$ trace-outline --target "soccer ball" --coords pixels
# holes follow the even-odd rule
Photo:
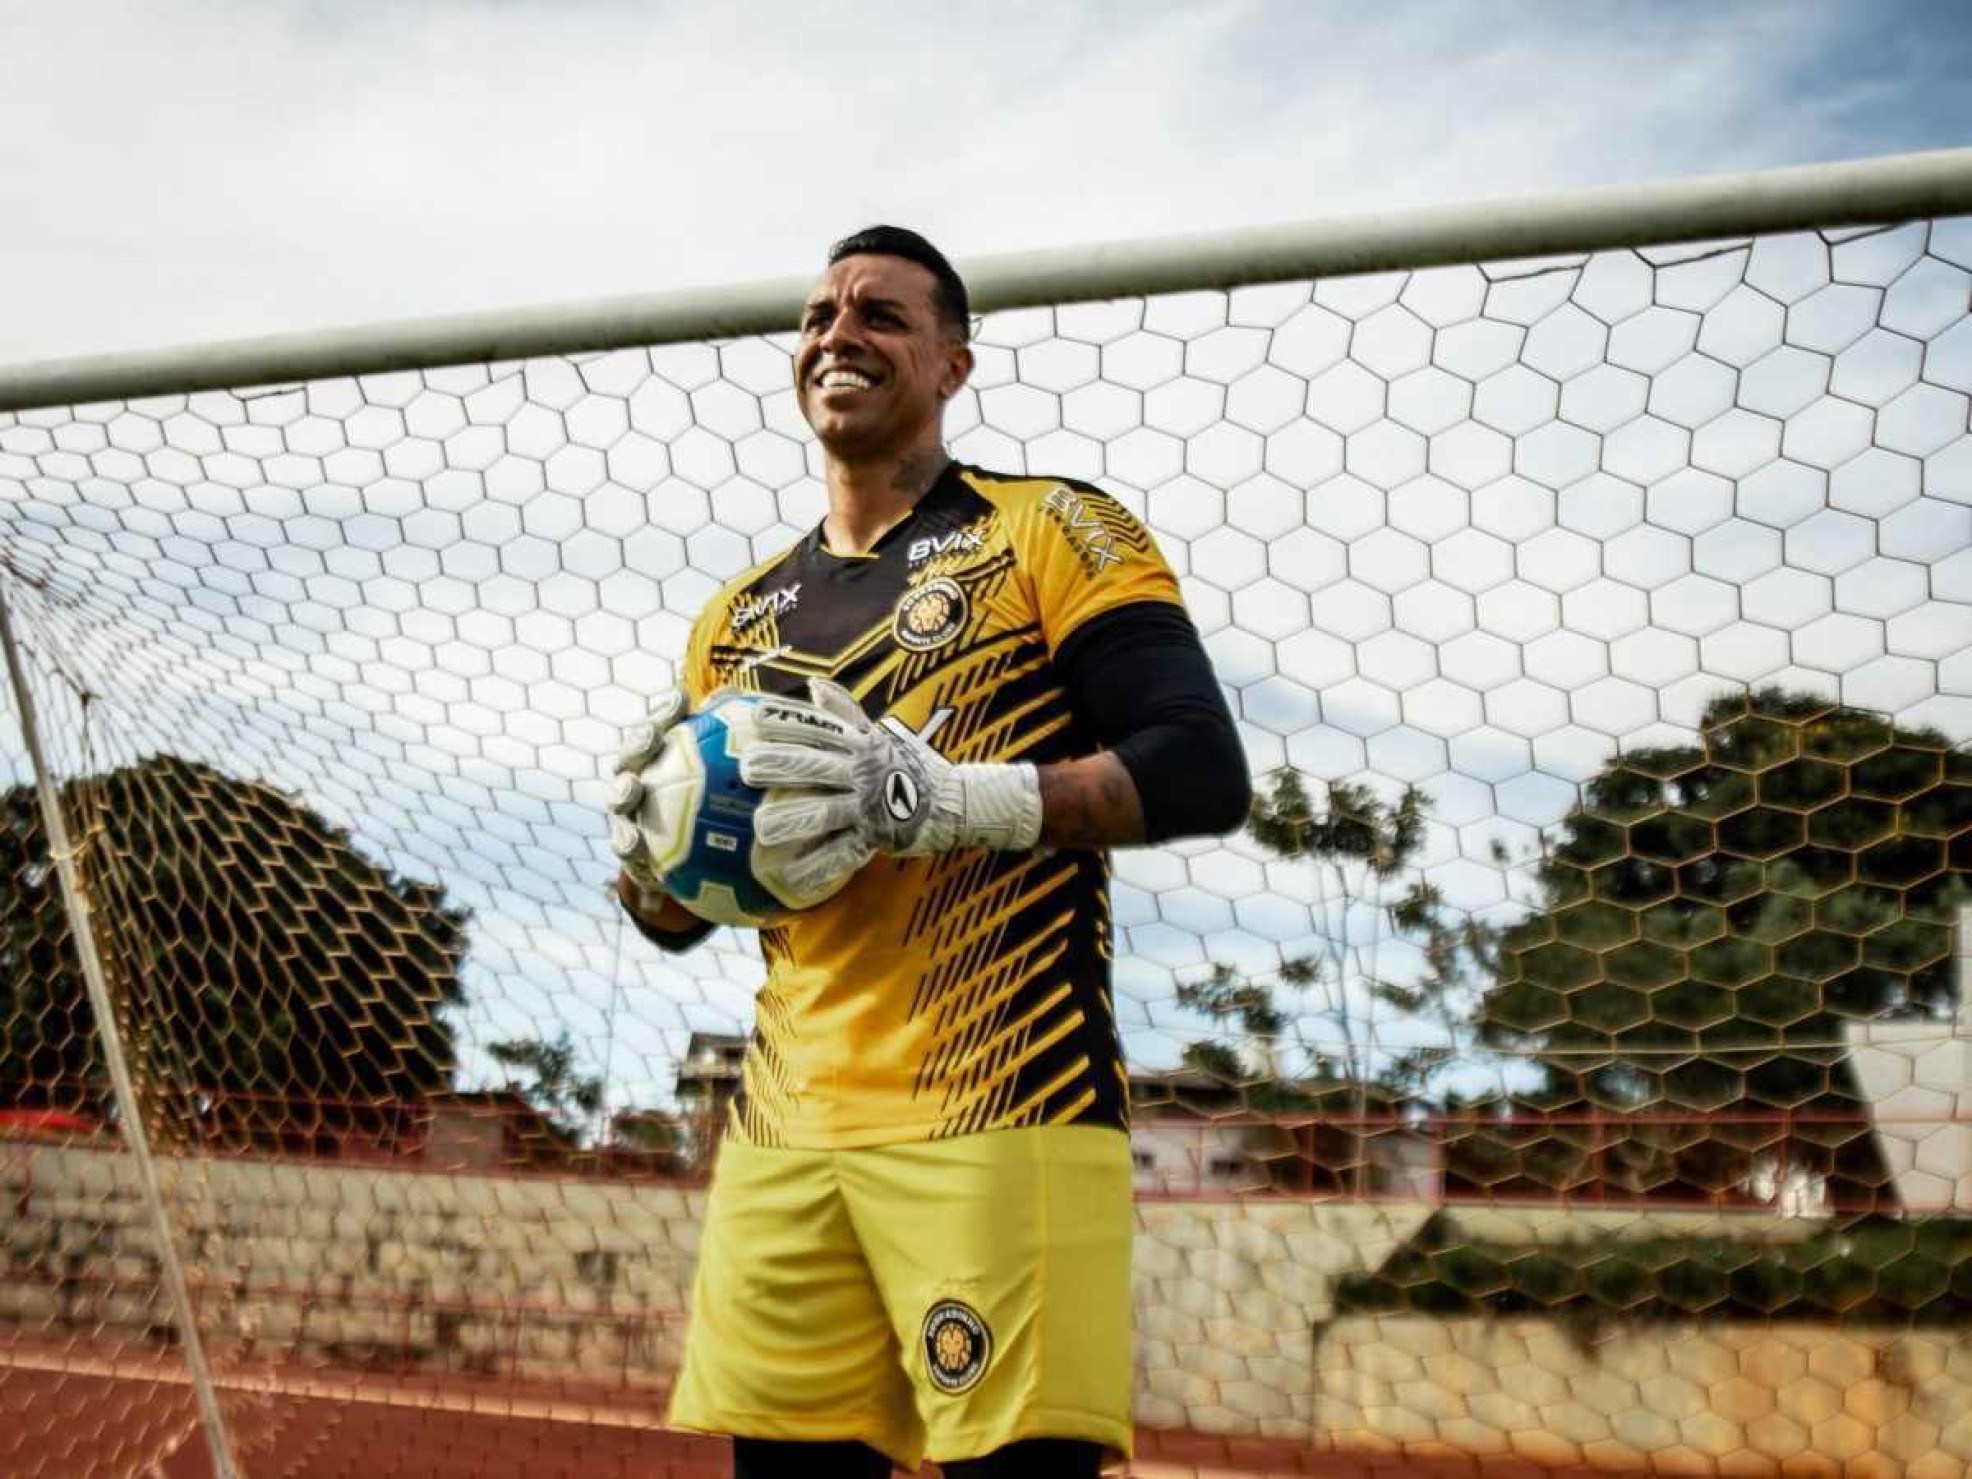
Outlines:
[[[649,799],[643,812],[652,868],[665,890],[693,913],[713,923],[749,927],[768,925],[791,911],[756,879],[752,864],[754,848],[753,813],[767,793],[741,779],[737,754],[750,738],[759,699],[750,693],[721,693],[669,730],[659,755],[639,776]]]

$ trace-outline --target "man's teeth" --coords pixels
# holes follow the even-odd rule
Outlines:
[[[831,370],[824,373],[820,382],[823,388],[833,388],[846,387],[862,389],[871,388],[874,383],[870,378],[857,372],[849,370]]]

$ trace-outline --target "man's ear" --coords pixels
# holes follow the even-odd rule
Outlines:
[[[949,401],[967,382],[975,366],[975,356],[968,345],[961,344],[955,346],[939,388],[941,400]]]

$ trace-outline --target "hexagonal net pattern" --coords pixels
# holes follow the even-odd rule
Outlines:
[[[987,317],[947,433],[965,462],[1098,482],[1147,523],[1175,570],[1233,708],[1259,786],[1244,832],[1115,856],[1115,996],[1136,1101],[1138,1414],[1145,1427],[1339,1448],[1693,1472],[1963,1474],[1972,1458],[1972,1021],[1960,1010],[1972,876],[1972,222],[1954,220],[1011,311]],[[762,970],[751,938],[729,931],[676,958],[646,946],[614,909],[600,798],[620,734],[672,680],[693,615],[723,581],[797,540],[824,512],[818,456],[794,405],[785,335],[0,415],[0,584],[73,857],[67,897],[16,722],[8,725],[0,968],[0,1166],[8,1217],[0,1328],[0,1468],[26,1474],[146,1472],[185,1437],[180,1389],[117,1382],[173,1367],[173,1335],[70,929],[84,906],[243,1468],[297,1474],[326,1439],[273,1373],[301,1373],[353,1414],[381,1369],[427,1380],[438,1412],[469,1382],[555,1393],[599,1422],[663,1388],[674,1367],[704,1169]]]

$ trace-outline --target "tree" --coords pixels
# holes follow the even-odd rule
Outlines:
[[[1493,943],[1490,927],[1448,909],[1440,890],[1415,873],[1430,801],[1413,786],[1389,801],[1361,782],[1329,782],[1319,808],[1298,770],[1275,771],[1254,802],[1246,830],[1278,859],[1306,861],[1319,875],[1316,951],[1282,959],[1277,984],[1303,996],[1318,988],[1322,993],[1321,1012],[1334,1022],[1341,1038],[1341,1054],[1317,1053],[1308,1064],[1317,1080],[1357,1085],[1359,1101],[1371,1082],[1405,1093],[1420,1092],[1450,1055],[1448,1046],[1380,1050],[1373,1016],[1358,1016],[1351,988],[1409,1017],[1435,1017],[1448,1036],[1464,1024],[1460,995],[1491,962]],[[1288,1023],[1308,1010],[1299,999],[1284,1005],[1272,982],[1253,979],[1220,962],[1203,981],[1179,985],[1180,1004],[1238,1025],[1253,1061],[1248,1063],[1227,1043],[1209,1042],[1186,1048],[1186,1065],[1226,1078],[1246,1077],[1261,1085],[1277,1085],[1283,1076],[1278,1042]],[[1406,983],[1387,974],[1380,947],[1392,937],[1410,940],[1422,951],[1425,970]]]
[[[505,1040],[488,1045],[488,1055],[510,1070],[525,1070],[526,1079],[509,1078],[505,1088],[520,1094],[546,1117],[552,1130],[572,1143],[580,1143],[588,1121],[602,1109],[605,1085],[599,1076],[578,1074],[575,1070],[575,1046],[565,1028],[553,1042],[537,1039]]]
[[[610,1117],[608,1159],[611,1169],[663,1176],[681,1176],[693,1170],[691,1136],[683,1115],[653,1107],[619,1110]]]
[[[1212,1040],[1186,1046],[1184,1065],[1239,1095],[1241,1110],[1316,1116],[1300,1127],[1258,1127],[1248,1134],[1247,1154],[1265,1163],[1273,1180],[1304,1189],[1368,1188],[1374,1177],[1367,1124],[1424,1096],[1455,1050],[1450,1042],[1466,1028],[1477,979],[1492,969],[1495,930],[1448,907],[1440,891],[1416,872],[1430,801],[1413,786],[1388,800],[1363,783],[1330,782],[1318,807],[1303,776],[1289,767],[1275,773],[1256,797],[1246,831],[1279,859],[1305,861],[1317,872],[1317,948],[1306,955],[1285,956],[1273,980],[1246,975],[1221,961],[1204,979],[1179,985],[1179,1004],[1235,1027],[1238,1042]],[[1280,1042],[1291,1023],[1313,1012],[1336,1024],[1341,1050],[1309,1054],[1301,1073],[1290,1072]],[[1376,1006],[1437,1023],[1446,1044],[1390,1050],[1377,1043]],[[1423,971],[1402,981],[1387,971],[1381,948],[1391,937],[1408,941],[1422,952]],[[1318,989],[1321,1005],[1311,1008],[1305,998]],[[1356,1002],[1366,996],[1370,1010],[1359,1014]]]
[[[1228,1042],[1211,1040],[1188,1044],[1182,1052],[1185,1065],[1229,1082],[1238,1082],[1254,1072],[1267,1079],[1278,1078],[1278,1039],[1288,1020],[1274,1004],[1273,992],[1266,984],[1245,979],[1226,963],[1214,963],[1208,977],[1199,982],[1180,982],[1176,994],[1180,1005],[1224,1023],[1235,1023],[1254,1060],[1251,1070],[1243,1063],[1239,1051]]]
[[[1539,909],[1503,937],[1500,981],[1485,997],[1481,1022],[1486,1041],[1539,1054],[1550,1105],[1738,1112],[1741,1127],[1666,1128],[1634,1153],[1660,1163],[1640,1174],[1679,1177],[1711,1191],[1743,1179],[1757,1150],[1828,1175],[1836,1198],[1880,1203],[1889,1186],[1871,1135],[1855,1126],[1796,1124],[1784,1135],[1756,1120],[1774,1111],[1857,1112],[1863,1104],[1844,1058],[1842,1023],[1891,1016],[1942,1016],[1954,1003],[1951,939],[1954,914],[1972,894],[1972,760],[1935,730],[1907,728],[1806,695],[1771,689],[1717,699],[1703,713],[1698,743],[1629,752],[1591,779],[1538,868]]]
[[[71,781],[58,793],[78,852],[77,865],[139,1091],[167,1134],[219,1131],[253,1141],[309,1142],[384,1123],[389,1102],[419,1098],[450,1086],[455,1064],[453,1031],[444,1014],[463,1000],[458,972],[466,947],[467,912],[446,905],[442,889],[394,875],[362,856],[345,832],[268,786],[232,778],[204,764],[163,755],[104,774]],[[106,1113],[108,1098],[95,1027],[32,786],[0,796],[0,1102],[24,1106],[66,1104]]]

